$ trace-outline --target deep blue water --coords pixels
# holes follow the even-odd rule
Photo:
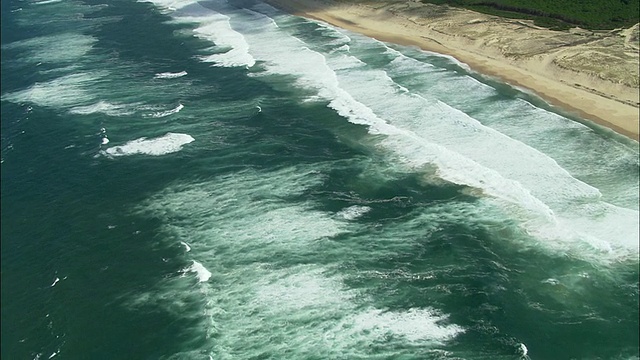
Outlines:
[[[64,0],[26,1],[2,1],[2,164],[2,359],[638,359],[638,144],[555,109],[534,96],[473,72],[453,58],[381,42],[313,21],[285,14],[257,1],[109,2]]]

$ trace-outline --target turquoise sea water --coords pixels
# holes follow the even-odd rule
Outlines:
[[[2,183],[2,359],[638,359],[638,144],[599,128],[585,125],[524,92],[475,73],[451,58],[374,40],[320,23],[287,15],[263,3],[251,1],[129,1],[2,1]]]

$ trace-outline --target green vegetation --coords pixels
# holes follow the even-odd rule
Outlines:
[[[640,0],[421,0],[424,2],[436,4],[444,4],[456,7],[462,7],[479,12],[508,18],[527,19],[533,20],[536,25],[559,30],[577,26],[593,30],[606,30],[624,27],[629,27],[639,22],[640,14]]]

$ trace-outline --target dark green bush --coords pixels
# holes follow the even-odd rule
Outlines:
[[[640,0],[421,0],[428,3],[441,4],[466,8],[480,12],[504,17],[534,20],[534,24],[554,29],[564,29],[576,26],[594,30],[598,29],[605,30],[631,26],[639,22],[640,14]]]

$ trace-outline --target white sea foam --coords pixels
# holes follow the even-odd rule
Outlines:
[[[219,194],[208,191],[190,191],[179,194],[186,209],[191,208],[193,213],[202,215],[210,213],[207,223],[216,224],[215,226],[206,226],[197,231],[179,226],[172,229],[193,244],[204,244],[211,249],[211,240],[222,248],[231,246],[243,261],[264,261],[270,258],[276,258],[284,252],[303,257],[312,252],[314,241],[330,238],[346,231],[343,225],[326,214],[310,210],[303,206],[277,206],[267,201],[256,201],[239,191],[231,191],[227,194]]]
[[[215,43],[217,47],[224,49],[228,49],[226,52],[203,56],[199,58],[205,62],[211,62],[218,66],[228,67],[243,66],[250,67],[255,64],[255,60],[249,53],[249,45],[242,34],[232,29],[228,16],[212,12],[212,14],[206,17],[205,20],[200,20],[201,26],[194,30],[197,36]],[[180,18],[188,21],[200,18],[187,18]]]
[[[201,5],[194,1],[175,1],[152,0],[150,2],[162,7],[173,10],[184,9],[181,11],[172,11],[171,14],[177,22],[185,22],[198,24],[197,28],[193,30],[195,35],[206,40],[213,42],[216,46],[218,51],[214,54],[209,55],[199,56],[202,61],[212,63],[216,66],[227,67],[236,67],[241,66],[250,67],[255,64],[255,60],[249,53],[249,46],[241,33],[234,30],[231,25],[229,16],[217,12]]]
[[[374,334],[375,337],[383,338],[390,333],[401,336],[411,342],[421,342],[424,346],[424,342],[442,343],[451,339],[464,332],[463,328],[454,324],[450,325],[440,325],[448,318],[433,309],[421,309],[413,308],[403,312],[385,311],[378,309],[371,309],[363,313],[358,314],[347,320],[347,322],[353,322],[354,328],[361,332],[365,331]]]
[[[637,152],[601,139],[583,125],[536,107],[522,99],[495,101],[496,90],[470,77],[457,75],[436,76],[439,80],[433,85],[423,86],[434,76],[433,71],[423,76],[428,71],[421,62],[398,53],[389,68],[393,76],[401,76],[420,97],[427,101],[433,93],[437,93],[465,111],[477,114],[496,131],[483,125],[480,129],[473,124],[475,120],[445,104],[440,105],[442,110],[451,109],[451,115],[445,116],[477,131],[470,139],[459,140],[461,131],[454,131],[442,126],[444,117],[437,117],[439,123],[428,121],[436,111],[417,113],[416,118],[424,118],[423,122],[401,123],[397,125],[417,132],[422,137],[435,139],[440,143],[499,172],[503,176],[516,180],[532,194],[554,211],[555,216],[551,222],[530,221],[526,226],[533,235],[552,240],[548,245],[564,247],[563,242],[583,243],[598,251],[613,254],[622,248],[637,253],[638,223],[638,211],[637,179],[624,175],[625,167],[637,165]],[[459,88],[470,89],[465,97],[459,97]],[[402,106],[412,108],[411,104],[396,100]],[[375,103],[375,98],[368,90],[367,95]],[[580,147],[580,156],[576,156],[576,147]],[[610,176],[621,176],[613,181]],[[427,124],[432,130],[424,131]],[[582,182],[576,178],[589,179]]]
[[[160,118],[164,117],[180,112],[184,107],[184,105],[180,104],[174,108],[169,110],[164,111],[160,111],[150,114],[150,116],[156,118]]]
[[[79,73],[61,77],[44,83],[37,83],[27,89],[3,95],[1,99],[17,103],[30,103],[41,106],[60,108],[83,105],[95,99],[94,96],[86,89],[97,80],[106,74],[105,73]]]
[[[199,282],[204,282],[208,281],[211,277],[212,273],[203,266],[200,262],[193,260],[193,264],[189,267],[188,271],[196,273],[197,279],[198,277]]]
[[[216,281],[224,285],[214,288],[208,285],[208,269],[201,286],[196,289],[187,287],[179,282],[180,278],[169,279],[171,287],[159,289],[140,295],[133,299],[130,306],[139,306],[150,303],[156,306],[162,306],[176,314],[199,322],[202,335],[208,338],[215,338],[215,342],[208,342],[198,349],[201,354],[204,349],[215,357],[224,357],[231,354],[243,357],[253,357],[260,353],[285,354],[306,357],[313,355],[331,359],[337,355],[358,358],[373,355],[371,346],[392,339],[396,343],[423,347],[437,346],[451,340],[465,331],[460,326],[449,323],[447,316],[431,308],[412,308],[405,310],[391,311],[369,307],[362,308],[360,304],[369,300],[344,287],[340,278],[323,275],[323,271],[309,266],[297,266],[281,270],[267,270],[252,263],[216,274]],[[396,347],[373,349],[378,356],[394,357],[399,354]],[[177,357],[188,357],[185,352]],[[278,336],[278,341],[273,341],[274,336]]]
[[[158,156],[173,153],[181,150],[184,145],[192,142],[196,139],[187,134],[175,133],[168,133],[163,136],[157,138],[149,139],[145,138],[145,137],[130,141],[123,145],[111,147],[105,150],[106,153],[111,156],[126,156],[140,154]]]
[[[172,79],[182,77],[187,75],[187,72],[185,71],[180,71],[182,72],[178,72],[174,73],[170,72],[156,73],[154,77],[154,78],[159,79]]]
[[[321,32],[325,37],[333,38],[334,40],[326,42],[325,41],[326,45],[338,46],[338,48],[348,51],[349,47],[347,44],[351,43],[351,38],[343,32],[337,28],[329,24],[318,21],[314,22],[319,26],[317,30]],[[344,48],[346,45],[346,49]]]
[[[193,211],[200,214],[200,212],[209,213],[212,209],[211,205],[217,204],[215,208],[221,210],[225,209],[229,206],[233,209],[241,210],[242,206],[249,205],[256,203],[248,200],[256,196],[267,199],[272,198],[276,199],[299,195],[312,186],[321,184],[324,179],[321,170],[291,167],[269,172],[244,171],[231,175],[218,177],[215,181],[181,186],[176,186],[158,194],[157,198],[153,198],[148,206],[154,211],[173,214]],[[323,169],[322,164],[318,164],[319,168]],[[288,185],[274,186],[282,184]]]
[[[269,277],[264,279],[256,285],[254,304],[266,308],[268,312],[291,313],[296,311],[331,308],[342,308],[353,296],[352,293],[341,291],[342,284],[336,279],[324,277],[319,269],[298,268],[295,274],[290,270],[283,274],[273,274]]]
[[[256,25],[256,32],[249,36],[253,42],[260,45],[252,48],[258,59],[266,61],[267,67],[266,75],[273,73],[294,75],[298,76],[297,85],[318,89],[320,97],[330,101],[330,106],[353,123],[368,125],[371,132],[394,136],[404,142],[408,142],[414,149],[404,149],[414,152],[404,155],[417,155],[424,152],[426,158],[422,158],[420,165],[438,160],[446,165],[445,160],[457,156],[459,160],[466,162],[466,169],[481,168],[472,161],[449,151],[445,148],[428,142],[412,132],[389,124],[378,116],[367,106],[353,98],[341,85],[336,74],[329,66],[334,66],[340,70],[349,69],[343,73],[353,73],[354,69],[365,68],[362,62],[352,57],[342,55],[332,59],[332,63],[328,64],[324,56],[307,48],[300,40],[292,37],[273,35],[279,31],[271,26],[269,22],[261,21],[261,14],[252,14],[264,28]],[[527,190],[516,184],[514,193],[505,196],[525,203],[543,213],[544,217],[552,214],[545,205],[527,193]],[[406,92],[407,89],[397,85],[375,100],[384,102],[384,106],[390,106],[389,102],[397,100],[397,91]],[[451,172],[448,180],[464,181],[459,174]],[[353,86],[362,86],[362,82],[354,81]],[[373,80],[390,81],[388,77]],[[452,164],[446,168],[454,170],[456,165]],[[496,188],[505,184],[503,179]],[[368,75],[376,73],[364,70]],[[277,41],[278,50],[273,50]],[[365,92],[366,86],[359,89]],[[391,105],[393,110],[399,107]],[[477,180],[473,185],[481,183]],[[398,145],[396,150],[402,150]],[[443,176],[447,176],[442,169]]]
[[[297,313],[306,313],[319,319],[340,316],[341,320],[330,325],[330,329],[324,333],[323,340],[330,344],[341,346],[349,345],[349,339],[366,338],[370,341],[381,340],[389,335],[401,337],[409,342],[440,343],[450,340],[465,330],[454,324],[444,325],[448,317],[430,308],[412,308],[405,311],[386,311],[382,309],[369,308],[362,310],[356,310],[356,293],[350,290],[346,290],[339,279],[323,276],[320,270],[303,269],[297,269],[295,273],[281,277],[274,282],[267,280],[268,284],[260,281],[257,285],[255,303],[267,309],[267,312],[274,312],[294,319]]]
[[[371,210],[371,208],[367,206],[354,205],[344,209],[337,213],[337,215],[347,220],[354,220],[360,217],[365,214]]]
[[[276,17],[284,15],[283,14],[283,12],[270,5],[266,3],[260,2],[259,2],[252,6],[252,9],[259,12],[272,18]]]
[[[100,101],[96,103],[91,105],[81,106],[74,107],[70,109],[70,113],[74,114],[89,115],[87,114],[101,113],[110,116],[126,116],[135,113],[133,107],[137,104],[123,104],[111,103],[104,101]]]
[[[332,50],[331,52],[350,52],[350,46],[346,44],[344,44]]]
[[[564,168],[571,172],[574,177],[582,179],[600,190],[604,201],[631,209],[638,209],[639,199],[638,184],[638,175],[626,170],[638,166],[638,152],[626,145],[616,143],[589,130],[583,125],[553,113],[545,111],[522,99],[505,100],[463,105],[464,110],[474,113],[476,117],[502,133],[538,149],[554,159]]]
[[[570,239],[586,242],[601,250],[611,247],[634,249],[638,234],[638,212],[621,208],[602,202],[600,190],[575,178],[545,154],[484,125],[463,113],[439,101],[409,93],[397,92],[398,85],[386,73],[353,66],[347,71],[336,70],[341,87],[359,104],[355,104],[349,99],[331,102],[339,104],[336,108],[349,119],[357,116],[357,122],[369,125],[371,130],[389,135],[382,143],[401,155],[401,160],[416,167],[428,164],[437,164],[439,176],[449,181],[481,189],[487,194],[532,212],[535,217],[525,216],[527,229],[538,235],[543,235],[542,229],[567,229],[573,234]],[[567,239],[566,231],[553,233],[546,232],[545,238],[556,241]],[[336,69],[344,68],[345,55],[336,60]],[[627,225],[620,230],[620,222]],[[353,60],[354,66],[360,62]],[[331,60],[329,66],[334,67]]]
[[[638,240],[640,236],[638,224],[638,211],[616,206],[601,201],[597,202],[578,203],[566,209],[556,223],[550,223],[538,224],[529,230],[531,234],[548,239],[559,239],[585,245],[584,250],[596,250],[600,255],[617,256],[624,249],[631,251],[632,255],[638,255]],[[561,244],[553,243],[549,246],[563,248]]]
[[[469,65],[460,61],[456,58],[452,56],[429,51],[425,51],[423,50],[420,52],[427,54],[434,57],[441,58],[448,60],[449,62],[454,64],[462,68],[467,71],[472,71],[469,66]]]
[[[17,61],[23,61],[31,63],[46,63],[53,64],[74,62],[81,61],[86,54],[90,51],[97,40],[91,36],[74,33],[64,33],[31,38],[1,46],[4,49],[22,49],[26,50],[26,54],[20,57]]]
[[[268,172],[249,170],[223,176],[201,183],[172,185],[143,204],[142,213],[162,219],[169,238],[194,245],[191,252],[200,259],[200,266],[195,262],[187,269],[205,280],[197,289],[186,286],[179,277],[169,278],[164,286],[132,299],[132,307],[144,303],[165,306],[168,310],[199,322],[204,335],[216,340],[203,346],[215,358],[233,354],[243,357],[250,357],[266,351],[272,354],[291,354],[303,357],[311,355],[332,358],[338,355],[358,358],[372,354],[367,345],[389,340],[426,346],[444,343],[465,330],[449,322],[446,315],[429,307],[390,311],[370,306],[368,296],[347,287],[343,278],[335,274],[331,269],[316,265],[291,265],[282,267],[280,260],[302,259],[313,264],[315,258],[335,258],[326,254],[337,246],[331,239],[349,231],[348,226],[359,227],[357,223],[346,222],[329,213],[316,210],[307,200],[293,200],[324,181],[323,173],[334,165],[315,163],[312,168],[292,167]],[[387,358],[398,354],[395,349],[386,349],[382,351]],[[216,287],[210,286],[211,273],[216,273]],[[274,342],[271,336],[278,336],[279,341]]]
[[[403,54],[396,50],[387,47],[387,53],[393,57],[390,63],[384,68],[395,78],[401,78],[404,84],[410,88],[415,93],[428,97],[432,94],[438,94],[438,98],[446,98],[447,103],[450,103],[460,109],[466,109],[465,106],[471,104],[476,104],[479,106],[484,106],[487,98],[498,94],[497,90],[490,86],[479,82],[471,77],[452,72]],[[466,89],[464,96],[460,96],[459,90],[461,87]]]
[[[170,13],[180,9],[197,3],[197,1],[191,0],[137,0],[140,2],[148,2],[153,4],[165,10]]]
[[[282,205],[280,199],[300,193],[309,186],[323,180],[321,175],[291,168],[280,171],[264,173],[254,172],[243,172],[230,176],[217,178],[210,182],[195,184],[175,189],[169,189],[151,202],[149,209],[154,212],[173,219],[171,231],[178,234],[183,241],[195,249],[203,246],[209,249],[232,247],[239,254],[239,258],[261,261],[271,258],[276,258],[285,251],[303,256],[313,250],[312,243],[345,232],[344,224],[327,214],[309,209],[305,204],[296,204]],[[176,222],[175,218],[183,218],[185,222]],[[197,220],[194,225],[192,219]]]
[[[329,101],[329,106],[352,123],[366,125],[371,133],[387,135],[380,144],[394,152],[399,160],[416,169],[429,165],[436,165],[439,176],[447,181],[476,188],[501,202],[533,234],[549,239],[551,244],[558,241],[585,242],[606,250],[607,246],[628,248],[637,238],[638,230],[637,211],[626,212],[603,203],[598,189],[574,177],[549,156],[523,143],[486,126],[464,113],[438,100],[423,94],[417,94],[398,84],[385,71],[373,70],[355,57],[340,52],[325,56],[308,48],[306,44],[275,26],[265,15],[244,9],[254,28],[245,30],[244,36],[251,45],[251,54],[263,63],[266,70],[257,76],[284,75],[295,76],[295,86],[316,90],[319,98]],[[584,219],[600,231],[590,232],[597,235],[596,240],[586,237],[583,224],[577,219]],[[579,205],[587,202],[610,215],[597,214]],[[565,228],[573,235],[567,238],[566,234],[547,230]],[[418,61],[404,57],[402,67]],[[620,231],[617,224],[621,221],[630,226]],[[469,82],[478,84],[476,79],[466,78]],[[432,71],[433,66],[424,66]]]
[[[191,247],[185,242],[183,241],[179,242],[185,247],[185,251],[187,252],[191,251]]]
[[[101,138],[101,145],[107,145],[109,142],[109,140],[106,133],[106,129],[105,128],[101,128],[99,133],[98,134]],[[113,226],[110,226],[107,228],[111,229],[112,227]]]
[[[31,3],[34,5],[42,5],[56,3],[63,1],[61,0],[45,0],[41,1]]]

